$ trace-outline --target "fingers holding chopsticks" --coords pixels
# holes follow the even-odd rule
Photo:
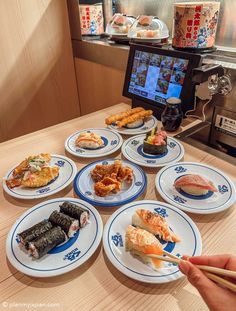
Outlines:
[[[236,258],[235,256],[227,255],[220,255],[216,256],[203,256],[191,257],[186,260],[180,260],[179,267],[183,274],[185,274],[192,285],[195,286],[208,306],[210,310],[219,311],[226,310],[228,311],[235,310],[236,302],[236,295],[234,292],[227,289],[210,280],[196,265],[209,265],[224,268],[226,269],[226,267],[231,270],[235,270]]]

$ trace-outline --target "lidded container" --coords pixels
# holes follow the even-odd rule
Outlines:
[[[220,2],[210,1],[205,2],[182,2],[174,4],[174,12],[172,46],[178,49],[210,49],[214,48],[217,25],[219,16]]]
[[[117,13],[113,15],[113,16],[109,22],[106,27],[106,33],[110,35],[111,36],[127,36],[128,32],[130,28],[134,22],[135,21],[135,17],[131,16],[126,16],[125,14]]]
[[[137,17],[137,18],[130,29],[128,33],[128,37],[132,39],[147,39],[152,40],[165,39],[169,37],[169,31],[165,23],[159,19],[157,18],[159,17],[153,16],[142,15]]]
[[[168,98],[166,102],[167,102],[166,106],[161,116],[161,119],[164,129],[165,130],[170,132],[175,131],[180,127],[183,117],[183,113],[181,107],[181,101],[179,98],[173,97],[169,97],[171,98]]]

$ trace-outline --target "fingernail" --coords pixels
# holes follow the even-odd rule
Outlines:
[[[184,273],[186,275],[188,274],[190,267],[190,266],[189,262],[185,260],[181,260],[179,266],[179,267],[183,274]]]

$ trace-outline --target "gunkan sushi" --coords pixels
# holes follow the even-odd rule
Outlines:
[[[28,246],[28,243],[33,240],[40,236],[42,234],[49,230],[53,227],[52,223],[47,220],[44,220],[27,229],[20,233],[18,233],[18,237],[20,241],[21,245],[23,245],[27,250]]]
[[[33,241],[29,242],[29,247],[28,245],[29,252],[34,258],[38,259],[42,257],[55,247],[60,244],[64,242],[67,238],[65,232],[58,226],[54,227],[48,231],[41,235]]]
[[[56,210],[52,212],[49,218],[49,221],[55,226],[60,226],[64,231],[67,235],[69,237],[73,237],[76,232],[79,228],[79,221],[76,219],[72,218],[69,216],[59,212]]]
[[[137,255],[144,263],[151,264],[151,265],[154,269],[156,268],[160,268],[161,266],[161,261],[155,258],[150,257],[146,255],[149,254],[163,255],[163,251],[161,243],[158,240],[154,235],[147,231],[139,228],[134,227],[130,225],[129,225],[126,231],[125,239],[126,251],[130,251],[132,255]]]
[[[77,205],[70,202],[65,201],[61,206],[60,204],[60,212],[65,214],[79,221],[79,227],[81,228],[85,226],[88,222],[89,218],[89,211],[80,207]]]
[[[165,131],[160,131],[158,132],[157,128],[153,128],[152,131],[147,134],[145,140],[144,138],[143,147],[143,151],[148,154],[156,155],[166,153],[167,151],[167,135]]]
[[[164,217],[161,216],[148,210],[143,209],[139,209],[137,210],[136,210],[132,217],[132,225],[139,227],[146,230],[164,240],[168,242],[180,242],[180,238],[170,230],[169,226],[167,222]]]
[[[101,137],[101,136],[98,135],[94,133],[90,132],[83,132],[85,133],[81,133],[77,138],[75,142],[76,146],[77,146],[81,148],[96,149],[104,146],[104,143]]]
[[[208,193],[208,191],[216,192],[218,191],[216,187],[214,185],[212,181],[210,181],[204,177],[201,176],[196,174],[189,174],[191,175],[186,175],[182,176],[175,181],[174,186],[181,189],[185,192],[191,195],[195,195],[197,196],[204,195]]]

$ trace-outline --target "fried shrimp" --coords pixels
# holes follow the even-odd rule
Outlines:
[[[142,111],[144,111],[144,108],[140,107],[135,107],[137,108],[129,109],[121,113],[115,114],[105,119],[105,123],[108,125],[112,125],[111,124],[121,120],[127,117]]]

